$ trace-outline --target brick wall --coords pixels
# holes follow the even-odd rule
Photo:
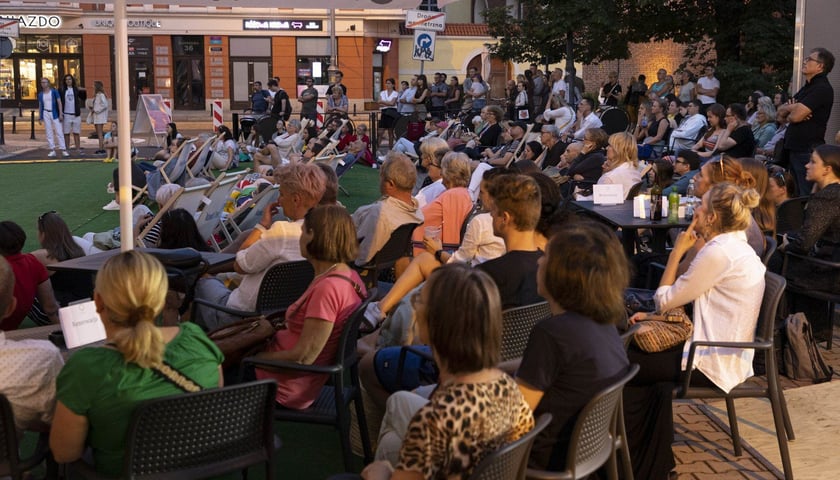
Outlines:
[[[94,81],[101,81],[103,85],[108,98],[113,98],[113,92],[110,91],[112,82],[111,47],[108,35],[88,34],[84,34],[82,40],[83,44],[84,86],[88,91],[89,98],[93,98],[93,87]]]

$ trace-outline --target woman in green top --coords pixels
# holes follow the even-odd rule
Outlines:
[[[109,259],[97,274],[94,303],[106,330],[107,342],[104,347],[83,349],[69,358],[57,379],[57,404],[50,436],[50,446],[56,460],[62,464],[80,459],[87,446],[91,448],[96,470],[103,475],[117,476],[121,473],[127,430],[134,409],[142,400],[181,393],[185,390],[170,382],[159,369],[165,364],[202,388],[221,386],[220,364],[224,356],[197,326],[186,322],[177,327],[155,327],[154,320],[162,311],[168,286],[166,273],[160,262],[150,255],[135,251],[128,251]]]

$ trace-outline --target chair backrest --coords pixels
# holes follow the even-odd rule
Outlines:
[[[471,480],[517,480],[524,479],[531,448],[537,435],[549,425],[552,419],[552,414],[546,413],[538,418],[533,429],[515,441],[506,444],[496,451],[485,457],[475,468],[469,478]]]
[[[272,379],[233,386],[154,399],[143,402],[134,411],[127,437],[124,478],[141,479],[160,479],[202,478],[244,468],[265,461],[270,469],[274,450],[273,415],[276,384]]]
[[[808,201],[809,197],[803,196],[784,201],[777,207],[776,216],[776,229],[778,234],[784,234],[801,229],[804,219],[805,207]]]
[[[193,150],[193,145],[197,139],[191,139],[184,142],[177,148],[175,153],[170,158],[166,165],[162,166],[160,170],[164,178],[167,183],[177,183],[183,185],[185,180],[188,160]]]
[[[221,217],[228,199],[232,190],[240,179],[238,175],[227,175],[208,195],[209,204],[207,202],[196,219],[196,223],[201,236],[205,241],[209,241],[216,229],[221,223]]]
[[[417,223],[408,223],[400,226],[393,231],[389,239],[374,256],[369,264],[375,265],[377,269],[389,268],[400,258],[404,256],[410,246],[412,233],[421,224]]]
[[[777,241],[775,237],[769,235],[765,237],[765,250],[761,258],[763,265],[767,266],[771,258],[775,252],[777,248]]]
[[[340,338],[338,348],[336,352],[336,364],[343,367],[338,373],[338,378],[336,385],[346,385],[345,373],[347,372],[347,367],[355,367],[359,360],[357,352],[357,344],[359,337],[359,329],[364,319],[364,313],[367,307],[372,300],[377,297],[377,288],[371,288],[367,290],[367,296],[360,305],[349,317],[345,322]]]
[[[765,274],[765,287],[756,328],[756,338],[766,341],[772,341],[774,332],[777,310],[786,286],[786,279],[780,275],[767,271]]]
[[[270,313],[274,311],[285,309],[301,297],[314,278],[314,269],[307,260],[279,263],[269,268],[262,280],[257,297],[256,310],[261,313]]]
[[[531,332],[533,328],[539,321],[549,317],[551,312],[547,301],[510,309],[503,311],[502,328],[502,339],[500,355],[502,361],[518,358],[522,356],[525,349]]]
[[[535,124],[529,124],[523,136],[520,140],[518,144],[516,149],[515,149],[511,158],[505,166],[508,169],[512,164],[520,159],[520,157],[524,152],[524,148],[527,142],[526,139],[533,129]]]
[[[636,364],[632,364],[626,375],[605,389],[596,394],[580,412],[573,431],[568,452],[566,470],[571,473],[573,478],[583,478],[599,469],[607,460],[615,448],[613,427],[617,424],[615,417],[620,404],[624,385],[638,373],[640,367]]]
[[[245,211],[231,215],[230,219],[235,222],[236,230],[240,232],[254,227],[261,218],[264,211],[269,204],[276,201],[279,195],[279,187],[275,184],[254,195],[252,199],[245,207]]]
[[[5,395],[0,394],[0,423],[2,426],[2,432],[0,432],[0,460],[0,474],[5,476],[18,471],[18,442],[12,407]]]
[[[160,208],[151,221],[150,220],[138,235],[136,239],[137,246],[142,247],[154,247],[157,245],[145,245],[144,238],[150,233],[154,226],[158,224],[165,213],[171,209],[185,189],[181,187],[172,194],[172,195]]]
[[[201,206],[206,194],[211,187],[211,183],[185,188],[180,194],[171,208],[176,209],[180,208],[185,210],[191,214],[195,215]]]
[[[209,173],[209,152],[215,141],[215,137],[211,137],[206,140],[199,149],[190,156],[187,170],[190,176],[196,177],[205,173]]]
[[[626,200],[630,200],[638,196],[643,184],[643,182],[639,182],[635,184],[628,190],[628,193],[626,197]]]

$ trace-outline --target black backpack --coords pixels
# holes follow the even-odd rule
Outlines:
[[[786,342],[784,350],[784,360],[785,372],[788,377],[795,380],[810,380],[814,383],[821,383],[830,381],[833,375],[833,369],[826,365],[815,340],[809,322],[803,313],[799,312],[789,315],[785,321],[785,330]]]
[[[281,118],[285,121],[288,121],[291,116],[292,110],[292,106],[288,95],[282,88],[276,92],[274,100],[274,104],[272,108],[272,115],[276,118]],[[282,102],[282,100],[285,100],[285,107],[281,116],[280,112],[280,105]]]

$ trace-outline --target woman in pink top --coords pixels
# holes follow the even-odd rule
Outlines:
[[[257,355],[260,359],[291,361],[309,365],[327,365],[333,363],[345,322],[360,305],[366,294],[363,283],[356,272],[347,265],[357,257],[356,231],[351,217],[343,207],[332,205],[324,205],[313,208],[305,215],[300,240],[301,255],[313,265],[316,276],[300,299],[290,306],[286,314],[286,329],[279,330],[267,350]],[[327,379],[327,375],[305,374],[292,375],[257,369],[256,374],[258,379],[273,378],[278,382],[276,401],[287,408],[306,409],[316,399],[321,388]]]
[[[445,245],[459,245],[461,241],[460,237],[462,224],[473,207],[473,203],[468,188],[471,176],[469,157],[462,153],[449,152],[444,156],[439,167],[442,171],[442,180],[446,190],[430,203],[422,208],[424,224],[416,228],[412,238],[415,245],[415,255],[422,253],[425,249],[423,243],[424,236],[435,237],[428,229],[440,229],[436,236]]]

